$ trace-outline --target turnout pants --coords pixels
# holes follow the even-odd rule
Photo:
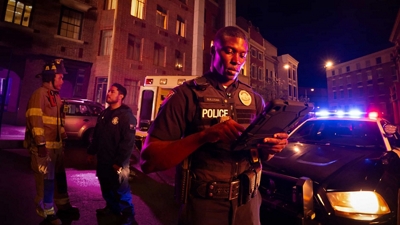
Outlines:
[[[69,204],[69,198],[67,190],[67,183],[66,174],[64,166],[64,152],[63,147],[59,149],[48,149],[49,159],[47,165],[48,169],[48,173],[44,174],[38,170],[39,167],[38,162],[40,160],[37,153],[37,149],[31,149],[31,167],[34,172],[35,181],[36,185],[36,193],[35,202],[39,215],[46,217],[46,214],[54,214],[54,210],[53,201],[59,207],[63,205]],[[39,213],[39,211],[45,212],[45,214]]]

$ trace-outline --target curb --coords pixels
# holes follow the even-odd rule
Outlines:
[[[0,149],[18,149],[23,148],[23,140],[0,140]]]

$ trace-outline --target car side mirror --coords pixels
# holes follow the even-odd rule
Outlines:
[[[388,137],[392,137],[397,131],[397,126],[390,124],[385,124],[383,127],[383,129],[385,133],[386,136]]]

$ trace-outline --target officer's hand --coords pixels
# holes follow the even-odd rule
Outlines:
[[[268,158],[268,155],[273,155],[280,152],[285,148],[288,143],[288,134],[286,133],[276,133],[272,138],[270,137],[264,138],[263,143],[258,144],[258,149],[262,156],[262,159],[266,159],[267,156]]]
[[[204,138],[206,142],[214,143],[218,141],[221,141],[225,143],[229,143],[236,140],[245,129],[242,125],[238,124],[235,120],[230,119],[220,123],[214,125],[203,131],[204,133]]]
[[[39,145],[41,146],[37,146],[38,152],[38,156],[41,157],[46,157],[47,155],[47,147],[46,149],[45,145]]]
[[[87,162],[90,163],[94,163],[95,159],[95,155],[88,154],[87,157]]]

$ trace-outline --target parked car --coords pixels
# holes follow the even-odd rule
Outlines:
[[[82,140],[84,144],[89,144],[93,137],[93,132],[97,121],[97,117],[104,108],[101,104],[87,99],[65,98],[67,99],[63,99],[63,103],[65,115],[65,129],[69,140]]]
[[[399,135],[396,126],[390,124],[388,120],[371,115],[367,118],[359,114],[338,112],[333,114],[326,114],[308,119],[293,130],[289,135],[289,143],[283,151],[277,154],[269,161],[263,163],[263,171],[260,189],[263,198],[262,209],[262,215],[267,215],[279,220],[291,220],[286,224],[332,224],[339,225],[352,224],[397,224],[399,218],[400,184],[400,152],[397,148]]]

